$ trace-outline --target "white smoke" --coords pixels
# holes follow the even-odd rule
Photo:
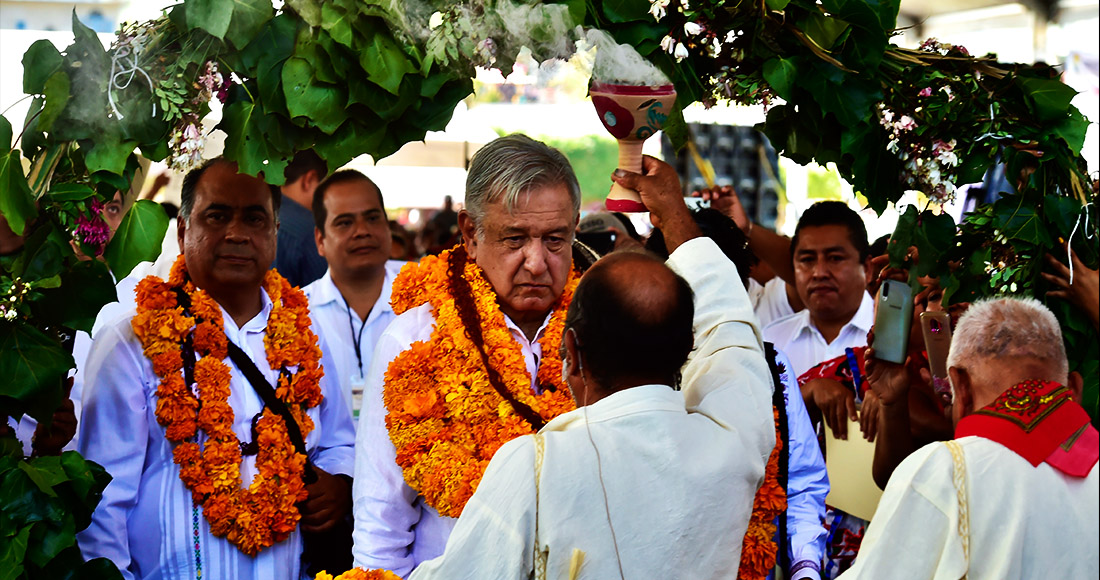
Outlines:
[[[619,44],[607,33],[598,29],[588,29],[576,44],[577,55],[574,59],[578,66],[587,66],[591,71],[591,77],[593,81],[602,83],[643,86],[664,85],[671,84],[667,76],[651,62],[642,57],[632,46]],[[581,30],[579,26],[576,33],[581,36]]]

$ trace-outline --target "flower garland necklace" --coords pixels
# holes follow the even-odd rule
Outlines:
[[[173,266],[167,283],[151,275],[136,286],[137,312],[131,325],[161,382],[157,390],[156,418],[165,429],[166,438],[174,444],[173,459],[180,467],[180,479],[191,492],[193,501],[202,507],[212,535],[225,538],[250,557],[289,536],[297,526],[300,514],[295,504],[308,498],[303,479],[306,457],[295,450],[283,418],[266,406],[253,422],[257,474],[248,488],[241,488],[242,446],[233,430],[234,412],[229,403],[231,370],[225,362],[228,342],[219,305],[204,291],[195,287],[188,275],[182,255]],[[274,271],[268,271],[262,284],[273,304],[264,338],[266,357],[271,368],[280,370],[275,395],[286,403],[304,438],[314,426],[306,411],[322,402],[319,346],[309,326],[308,303],[304,295]],[[189,387],[184,377],[192,377],[197,393]],[[197,430],[205,432],[205,442],[198,441]]]
[[[523,354],[507,326],[495,293],[477,264],[469,260],[462,245],[405,267],[394,281],[391,294],[394,311],[399,314],[429,302],[436,322],[430,340],[415,342],[392,361],[386,372],[383,400],[387,410],[386,425],[396,449],[396,459],[407,483],[424,497],[426,503],[445,516],[457,518],[477,486],[492,456],[505,442],[535,432],[540,424],[576,407],[571,395],[561,379],[562,363],[559,351],[567,308],[577,284],[579,275],[571,271],[562,295],[555,304],[547,328],[539,342],[543,354],[536,377],[542,392],[534,394]],[[467,328],[472,313],[476,313],[479,328]],[[471,337],[480,333],[480,346]]]
[[[786,510],[787,504],[786,492],[778,482],[780,452],[784,444],[778,425],[779,417],[779,410],[773,406],[773,415],[776,426],[776,444],[769,457],[765,470],[764,481],[756,493],[748,527],[743,541],[738,578],[746,580],[760,580],[766,578],[775,567],[778,554],[778,548],[775,540],[776,528],[776,518]]]

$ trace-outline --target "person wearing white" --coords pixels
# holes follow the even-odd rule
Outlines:
[[[544,334],[554,306],[564,291],[571,267],[571,243],[579,216],[580,189],[568,160],[560,152],[523,135],[511,135],[497,139],[479,150],[471,161],[466,188],[465,208],[458,217],[467,253],[482,270],[495,295],[509,331],[522,351],[533,390],[537,390],[537,369],[544,352],[538,341]],[[353,492],[355,521],[353,557],[356,567],[389,570],[404,577],[419,564],[441,554],[456,520],[440,516],[405,480],[385,423],[386,411],[383,402],[384,376],[391,362],[414,342],[430,339],[435,320],[429,303],[399,315],[380,337],[371,362],[356,439],[356,459]]]
[[[317,483],[305,485],[310,499],[298,506],[303,518],[288,538],[249,557],[226,539],[212,535],[202,510],[180,478],[180,467],[173,461],[173,448],[156,416],[159,379],[131,325],[131,315],[114,321],[97,335],[89,355],[78,450],[87,458],[102,465],[112,477],[88,527],[77,538],[84,558],[106,557],[117,564],[126,580],[166,580],[198,577],[225,579],[297,580],[302,552],[301,526],[324,526],[318,521],[329,508],[339,514],[333,490],[348,487],[338,476],[352,473],[354,425],[335,383],[320,379],[323,402],[307,411],[315,427],[305,439],[306,452],[318,475]],[[276,200],[263,180],[237,174],[235,165],[218,158],[191,172],[185,181],[179,235],[192,281],[218,302],[227,339],[238,346],[272,385],[280,373],[270,368],[263,343],[273,302],[260,285],[274,254]],[[264,403],[236,364],[226,360],[231,372],[228,401],[233,411],[233,431],[240,442],[252,441],[252,418],[264,409]],[[240,462],[240,479],[247,483],[256,475],[255,456],[244,456]],[[322,366],[333,364],[327,356],[322,356]]]
[[[573,324],[589,315],[572,312],[592,298],[582,297],[584,283],[595,275],[620,282],[621,295],[663,292],[669,285],[653,270],[665,267],[647,255],[616,253],[593,266],[578,289],[566,325],[567,375],[579,408],[550,421],[538,434],[510,441],[494,456],[483,480],[463,512],[442,557],[419,566],[410,579],[471,578],[567,578],[574,559],[584,558],[577,578],[734,578],[754,496],[775,441],[771,409],[771,382],[754,316],[735,267],[709,239],[696,237],[674,249],[668,265],[687,280],[694,295],[694,350],[691,346],[691,327],[684,321],[686,365],[682,367],[682,393],[669,384],[641,384],[612,391],[599,377],[604,368],[585,370],[597,364],[585,331],[575,332]],[[670,218],[665,213],[662,227],[670,241]],[[654,300],[663,313],[673,299]],[[677,349],[679,342],[670,338],[668,349]],[[622,299],[632,305],[646,300]]]
[[[761,328],[765,328],[772,322],[797,313],[791,305],[787,293],[787,283],[776,275],[762,285],[754,279],[750,277],[747,282],[748,286],[748,293],[753,306],[754,312],[759,320]]]
[[[1097,470],[1100,441],[1085,412],[1073,399],[1080,396],[1081,377],[1069,372],[1060,327],[1050,311],[1033,299],[996,299],[975,303],[959,321],[948,361],[954,396],[955,441],[931,443],[910,455],[892,473],[854,565],[840,578],[881,580],[958,578],[1010,580],[1038,578],[1097,578],[1100,573],[1100,527],[1096,515],[1100,508],[1100,477]],[[884,402],[905,394],[908,387],[901,366],[875,361],[872,384]],[[901,376],[901,380],[879,380],[880,373]]]
[[[828,341],[813,323],[809,309],[803,310],[793,315],[775,321],[765,327],[763,333],[765,340],[774,343],[778,349],[786,353],[791,361],[795,377],[799,376],[818,364],[845,354],[845,349],[867,345],[866,337],[874,322],[874,300],[865,290],[861,298],[858,309],[852,318],[844,325],[832,341]]]
[[[405,262],[388,260],[392,241],[381,192],[373,181],[358,171],[344,170],[329,176],[313,191],[313,212],[315,223],[315,241],[320,254],[330,266],[324,275],[303,289],[309,301],[314,331],[325,338],[330,347],[335,366],[328,370],[337,377],[348,407],[357,418],[361,409],[363,392],[373,352],[381,334],[395,317],[390,301],[390,290],[394,279]]]

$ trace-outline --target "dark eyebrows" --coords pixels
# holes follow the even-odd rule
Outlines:
[[[263,205],[257,204],[246,206],[241,208],[227,204],[213,203],[203,209],[203,213],[212,211],[223,212],[233,212],[239,210],[246,213],[250,213],[259,212],[268,215],[269,213],[267,208]]]

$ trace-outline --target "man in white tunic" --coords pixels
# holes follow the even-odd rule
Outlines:
[[[123,578],[149,580],[194,578],[288,580],[299,579],[302,539],[296,525],[285,538],[249,556],[222,535],[213,535],[204,506],[184,483],[174,451],[180,444],[169,440],[158,412],[165,400],[160,396],[163,370],[156,371],[133,327],[133,312],[107,327],[95,338],[89,359],[78,450],[87,458],[102,465],[112,476],[88,528],[77,537],[85,558],[108,557],[122,570]],[[237,346],[272,386],[281,373],[297,374],[298,368],[271,369],[266,345],[275,302],[262,285],[274,256],[278,193],[259,179],[237,173],[236,165],[218,158],[191,172],[184,181],[178,235],[188,278],[217,304],[226,341]],[[350,508],[347,477],[353,469],[353,424],[337,386],[320,378],[321,402],[306,411],[313,424],[303,443],[318,479],[312,484],[305,479],[308,499],[298,505],[302,528],[313,531],[327,530]],[[266,444],[258,446],[255,422],[266,405],[237,363],[224,358],[229,374],[227,402],[232,412],[232,433],[241,444],[251,443],[264,455]],[[195,346],[175,350],[184,357],[178,375],[193,378],[195,385],[177,382],[202,403],[216,402],[214,382],[195,373],[201,343],[219,340],[190,331],[186,343]],[[244,487],[257,475],[257,455],[241,445],[241,454],[230,464],[238,464]],[[198,432],[189,439],[210,448],[209,423],[200,412]],[[270,534],[270,524],[257,518],[255,532]],[[330,367],[331,361],[323,356],[321,364]],[[211,494],[197,493],[202,502]],[[202,368],[216,369],[218,362]]]
[[[458,215],[464,250],[485,278],[503,322],[501,332],[507,344],[498,350],[514,349],[520,388],[530,395],[542,394],[538,369],[549,358],[540,343],[568,282],[572,265],[571,244],[579,217],[580,189],[570,163],[560,152],[522,135],[512,135],[495,140],[478,151],[471,161],[466,188],[465,209]],[[440,556],[456,520],[443,515],[406,481],[387,423],[387,409],[383,401],[391,363],[415,344],[433,342],[433,332],[439,325],[433,303],[420,305],[400,314],[381,336],[372,359],[357,433],[354,487],[354,559],[357,567],[390,570],[404,577],[419,563]],[[498,354],[483,346],[463,348],[461,353],[439,352],[439,357],[478,358],[478,347],[486,358]],[[434,378],[419,381],[418,390],[433,397],[439,381]],[[484,366],[469,371],[479,375],[473,388],[484,388]],[[451,432],[466,429],[460,416],[451,416]],[[434,447],[419,453],[426,456],[439,451]],[[486,401],[496,395],[472,395]],[[503,409],[514,403],[500,401]]]
[[[325,339],[336,366],[325,373],[337,378],[348,406],[357,418],[360,410],[367,373],[377,340],[395,316],[390,303],[390,291],[394,278],[405,262],[388,260],[392,242],[381,190],[366,175],[354,170],[342,170],[328,177],[313,191],[313,211],[317,249],[329,264],[325,275],[302,289],[309,299],[314,331]]]
[[[854,565],[842,578],[891,579],[968,579],[1096,578],[1100,572],[1100,527],[1096,515],[1100,508],[1100,482],[1097,471],[1100,440],[1084,409],[1073,399],[1080,396],[1081,376],[1069,373],[1060,327],[1050,311],[1035,300],[1003,298],[976,303],[960,318],[948,360],[954,395],[955,440],[928,444],[905,459],[891,475]],[[872,382],[888,398],[907,388],[904,371],[879,360],[871,374],[890,373],[899,379]]]
[[[640,191],[644,202],[661,224],[671,255],[667,266],[648,254],[615,253],[597,263],[585,274],[570,306],[562,348],[566,352],[564,372],[579,409],[556,417],[535,435],[514,439],[498,451],[453,532],[442,557],[419,566],[410,577],[415,580],[453,578],[735,578],[753,498],[774,443],[771,380],[751,305],[735,267],[710,239],[703,238],[680,198],[678,180],[670,166],[647,156],[644,176],[625,174],[616,181]]]

